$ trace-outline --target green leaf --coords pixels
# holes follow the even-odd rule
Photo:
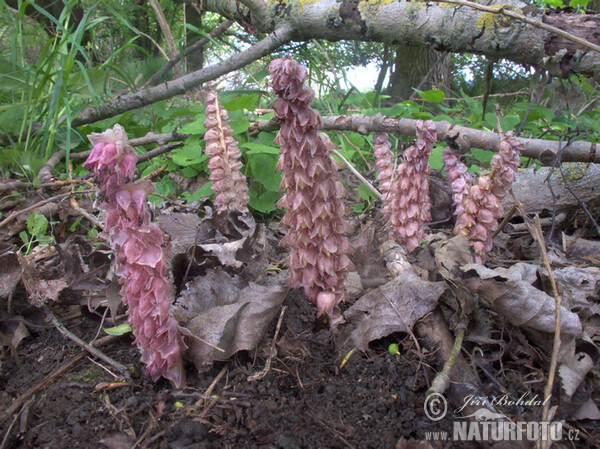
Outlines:
[[[227,102],[223,102],[222,105],[228,111],[242,110],[245,109],[249,111],[254,111],[258,104],[259,95],[255,93],[256,94],[245,95],[233,100]]]
[[[183,125],[179,130],[180,133],[185,134],[189,134],[204,135],[206,131],[206,128],[203,123],[205,119],[205,114],[199,114],[194,120]]]
[[[232,128],[233,132],[233,135],[244,133],[249,130],[250,122],[247,120],[242,119],[242,120],[231,121],[227,124]]]
[[[504,133],[515,129],[517,125],[521,122],[521,118],[517,115],[508,115],[504,117],[500,117],[500,125]],[[490,128],[495,129],[497,126],[496,114],[491,112],[485,114],[485,120],[487,124]]]
[[[363,212],[365,208],[365,204],[361,202],[360,203],[354,204],[352,207],[353,212],[357,213],[358,214]]]
[[[46,235],[42,235],[37,237],[37,242],[42,245],[49,245],[53,243],[54,243],[54,238],[51,236]]]
[[[435,103],[439,103],[445,99],[445,94],[443,91],[439,90],[435,90],[421,91],[417,89],[415,89],[421,98],[428,102]]]
[[[274,139],[276,135],[275,133],[274,133],[262,131],[258,134],[257,142],[266,145],[274,145]]]
[[[203,152],[203,147],[200,141],[197,140],[188,142],[179,150],[172,152],[172,158],[173,162],[180,166],[187,166],[203,162],[207,157]]]
[[[484,165],[488,165],[491,161],[494,154],[494,152],[477,148],[471,148],[470,151],[473,156],[482,164]]]
[[[251,194],[249,204],[252,208],[260,212],[264,213],[268,213],[276,210],[275,203],[279,200],[280,196],[279,192],[271,191],[267,191],[260,195],[256,196]]]
[[[203,198],[211,196],[213,194],[212,185],[212,181],[210,181],[205,184],[199,189],[188,197],[186,201],[191,202],[197,201]]]
[[[251,142],[247,142],[240,145],[240,147],[244,149],[249,149],[246,153],[248,155],[259,154],[259,153],[279,155],[279,148],[272,146],[259,143]]]
[[[442,155],[444,147],[440,146],[434,146],[434,147],[429,158],[429,164],[432,169],[441,170],[444,166],[442,158]]]
[[[47,218],[43,215],[35,213],[28,216],[27,221],[27,229],[30,235],[38,237],[43,236],[46,232],[49,224]]]
[[[482,103],[479,102],[472,98],[467,95],[461,90],[461,94],[462,98],[464,98],[468,105],[469,109],[474,116],[478,118],[481,118],[483,112],[483,108]]]
[[[358,192],[361,198],[367,201],[371,200],[372,199],[377,199],[377,196],[371,191],[369,187],[363,183],[358,186]]]
[[[24,244],[28,244],[29,242],[29,236],[26,231],[22,231],[19,233],[19,237],[20,237]]]
[[[282,177],[282,172],[276,172],[277,157],[262,153],[257,154],[253,154],[249,159],[249,165],[255,179],[259,182],[269,191],[278,191]]]
[[[126,334],[132,332],[132,330],[131,326],[127,323],[122,324],[114,327],[106,328],[103,327],[104,333],[105,331],[108,335],[117,336],[121,336]]]

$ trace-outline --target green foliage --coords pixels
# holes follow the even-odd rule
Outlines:
[[[131,326],[127,323],[122,323],[120,325],[108,328],[103,327],[104,332],[108,334],[108,335],[117,336],[121,336],[126,334],[132,332],[132,330]]]
[[[19,235],[24,244],[21,249],[25,254],[29,254],[33,244],[52,244],[54,241],[54,237],[46,235],[49,223],[48,219],[43,215],[35,213],[27,216],[27,231],[22,231]]]

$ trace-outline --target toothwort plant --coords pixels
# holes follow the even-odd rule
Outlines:
[[[155,382],[161,376],[168,378],[178,389],[185,382],[181,354],[186,347],[178,324],[170,312],[172,293],[172,283],[166,278],[165,261],[168,252],[165,236],[156,223],[150,222],[150,215],[146,208],[147,195],[153,191],[153,185],[147,181],[132,182],[136,166],[136,155],[132,147],[126,144],[127,137],[123,128],[118,124],[101,134],[93,133],[87,137],[93,145],[91,153],[83,166],[94,171],[99,187],[97,201],[98,207],[106,212],[105,230],[108,234],[115,257],[115,266],[122,288],[123,301],[127,305],[128,321],[136,338],[135,343],[141,351],[141,359],[146,365],[148,373]]]
[[[457,206],[457,220],[455,226],[455,233],[467,236],[475,254],[475,262],[484,264],[488,253],[493,247],[492,236],[498,229],[498,219],[504,215],[504,211],[500,201],[506,194],[515,179],[516,171],[520,163],[520,154],[525,146],[509,132],[500,144],[499,152],[493,156],[491,163],[492,170],[490,174],[480,176],[475,180],[463,191],[462,196],[455,196],[455,201],[460,198],[461,202]],[[457,171],[452,169],[452,162],[446,171],[455,175]]]
[[[410,253],[417,247],[424,234],[424,223],[431,221],[431,202],[429,194],[429,184],[428,177],[430,170],[428,160],[437,137],[435,123],[429,120],[425,122],[417,120],[416,127],[417,138],[413,145],[406,149],[403,155],[404,161],[398,168],[383,210],[390,215],[387,225],[391,230],[391,236]]]
[[[206,142],[205,152],[209,157],[208,166],[212,183],[212,188],[215,193],[214,205],[219,213],[227,211],[238,211],[244,213],[248,213],[248,188],[245,177],[241,172],[242,163],[239,159],[241,155],[237,142],[232,136],[233,132],[231,128],[227,123],[228,115],[226,110],[222,109],[218,101],[218,95],[214,92],[209,92],[206,101],[206,118],[204,124],[207,129],[204,137]]]
[[[330,318],[331,325],[335,325],[340,318],[339,310],[336,306],[345,295],[344,273],[353,266],[347,255],[352,249],[343,235],[349,228],[344,219],[345,209],[341,201],[344,190],[337,178],[336,168],[329,152],[335,147],[327,137],[316,132],[321,126],[320,115],[310,107],[315,92],[304,84],[308,77],[307,69],[287,57],[273,60],[268,69],[271,75],[272,86],[279,98],[274,103],[275,114],[281,123],[281,128],[276,138],[281,150],[277,168],[284,172],[281,188],[286,191],[277,205],[286,209],[282,224],[289,226],[289,231],[280,244],[291,247],[288,263],[291,270],[291,282],[294,287],[301,287],[309,300],[316,304],[318,316],[324,313]]]

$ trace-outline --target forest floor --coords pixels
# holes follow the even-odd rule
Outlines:
[[[136,368],[131,384],[120,381],[104,367],[86,357],[32,395],[16,422],[12,416],[2,426],[2,435],[13,425],[4,448],[96,448],[105,446],[116,449],[138,447],[161,448],[394,448],[400,439],[424,439],[426,431],[451,431],[452,421],[449,417],[436,423],[425,418],[423,406],[424,394],[431,379],[431,372],[412,351],[392,356],[383,343],[366,355],[355,354],[342,366],[328,329],[314,329],[314,311],[298,294],[289,294],[285,302],[286,308],[279,334],[280,354],[274,358],[268,373],[261,380],[249,381],[250,376],[261,371],[265,365],[264,349],[238,355],[228,362],[218,363],[202,374],[189,367],[187,388],[175,392],[166,380],[153,384],[144,374],[138,352],[128,337],[123,337],[104,348],[104,352],[123,364]],[[52,327],[45,327],[19,346],[19,364],[15,358],[4,359],[1,379],[3,391],[0,409],[5,409],[12,401],[53,372],[71,361],[81,350]],[[89,315],[66,319],[62,322],[85,340],[91,340],[98,329],[100,320]],[[433,447],[470,447],[464,443],[433,443]],[[272,338],[275,326],[267,335]]]
[[[380,224],[364,215],[354,221],[353,260],[362,279],[362,289],[342,307],[353,329],[367,329],[369,337],[352,335],[351,341],[364,349],[355,351],[315,318],[315,309],[298,290],[280,289],[285,273],[270,278],[263,273],[282,270],[271,265],[285,256],[275,245],[283,233],[274,225],[232,222],[236,234],[251,243],[235,254],[244,262],[241,269],[219,267],[223,261],[235,265],[225,254],[228,242],[220,243],[218,254],[199,244],[191,253],[189,248],[206,239],[212,224],[194,222],[191,233],[170,223],[174,249],[173,276],[182,294],[184,277],[202,280],[175,304],[181,313],[196,313],[188,301],[207,298],[209,290],[237,291],[240,297],[262,294],[272,302],[255,347],[236,352],[225,361],[216,354],[189,357],[186,388],[175,390],[165,379],[153,383],[145,374],[130,332],[112,338],[98,349],[116,362],[114,366],[89,354],[57,329],[57,322],[87,343],[107,336],[103,329],[124,322],[123,308],[119,310],[106,283],[110,251],[102,235],[93,238],[71,227],[80,214],[66,201],[54,213],[53,235],[59,245],[38,245],[43,250],[25,257],[16,254],[14,243],[19,227],[8,229],[5,241],[13,240],[0,256],[0,293],[10,293],[0,303],[0,329],[3,342],[0,360],[0,448],[110,448],[395,448],[532,447],[532,443],[451,441],[455,423],[465,419],[458,410],[467,396],[451,400],[444,418],[435,422],[426,414],[425,394],[446,361],[441,346],[427,344],[428,335],[410,330],[416,321],[441,304],[437,313],[454,329],[458,309],[471,318],[462,348],[462,370],[471,372],[472,383],[452,381],[450,389],[466,386],[478,398],[543,398],[552,357],[553,299],[534,240],[526,234],[499,237],[487,272],[480,265],[452,282],[475,290],[482,299],[491,292],[498,297],[475,308],[462,300],[457,307],[441,275],[443,264],[458,251],[430,244],[410,259],[421,275],[418,290],[402,290],[415,279],[393,278],[378,251],[384,236]],[[563,315],[563,344],[574,356],[561,356],[552,398],[554,419],[563,423],[563,439],[552,447],[596,447],[600,437],[597,409],[598,399],[598,289],[600,273],[595,260],[580,255],[575,259],[562,258],[557,270],[567,306],[580,315],[566,311]],[[519,404],[499,402],[495,411],[511,422],[539,421],[543,409],[539,403]],[[545,304],[520,323],[518,317],[533,306],[514,303],[517,298],[540,300]],[[378,317],[375,309],[392,306],[401,321],[387,323],[391,312]],[[568,273],[589,276],[578,288],[569,283]],[[230,351],[226,328],[213,343]],[[435,441],[429,432],[448,432],[448,441]],[[233,334],[245,334],[254,324],[240,324]],[[413,317],[413,309],[430,302],[431,308]],[[247,318],[226,316],[224,327]],[[241,279],[262,282],[260,287],[242,284]],[[118,370],[119,363],[128,368],[125,377]],[[501,302],[517,291],[508,306]],[[356,309],[367,300],[366,312]],[[80,206],[91,211],[91,205],[80,201]],[[184,222],[195,214],[184,214]]]

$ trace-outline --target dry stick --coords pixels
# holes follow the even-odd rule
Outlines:
[[[31,206],[21,210],[13,213],[1,222],[0,223],[0,228],[13,221],[19,216],[32,211],[48,203],[59,200],[72,195],[75,193],[69,192],[54,196],[41,201]],[[74,194],[83,194],[95,192],[95,190],[85,190],[81,191],[78,191]]]
[[[265,365],[264,369],[257,373],[248,377],[248,382],[259,380],[263,378],[267,375],[270,370],[272,361],[276,354],[275,346],[282,322],[287,306],[283,306],[277,323],[276,328],[273,339],[271,345],[270,352]]]
[[[356,115],[326,116],[321,117],[322,125],[321,130],[328,131],[337,131],[350,130],[365,135],[372,132],[385,132],[391,134],[410,136],[415,136],[417,120],[401,118],[395,119],[380,115],[370,116],[355,114]],[[499,148],[500,140],[498,133],[470,128],[452,124],[447,121],[435,122],[438,141],[452,138],[461,137],[467,146],[485,149],[497,152]],[[555,160],[559,150],[559,142],[550,140],[530,138],[514,137],[525,146],[522,156],[538,159],[544,164],[551,165]],[[561,161],[586,162],[600,163],[600,147],[595,143],[581,140],[571,142],[563,150],[561,154]],[[250,131],[276,131],[281,126],[275,119],[267,120],[262,119],[250,124]]]
[[[169,54],[168,58],[172,58],[178,53],[172,33],[170,27],[166,18],[159,4],[158,0],[150,0],[149,2],[151,7],[153,10],[165,40],[167,44]],[[176,64],[175,71],[177,77],[181,76],[182,72],[181,65],[177,66]]]
[[[224,366],[215,378],[211,384],[204,393],[203,396],[209,398],[212,392],[220,380],[225,374],[227,372],[228,368],[227,366]],[[200,398],[194,405],[194,408],[201,406],[204,400],[204,399]]]
[[[543,262],[548,274],[552,288],[555,301],[556,316],[555,319],[555,330],[552,354],[547,383],[544,392],[544,403],[541,421],[545,423],[548,419],[550,406],[550,398],[552,394],[558,360],[558,355],[561,345],[561,313],[562,297],[559,292],[547,254],[547,251],[539,218],[536,214],[533,224],[529,218],[528,218],[523,206],[513,194],[514,201],[515,201],[523,218],[528,225],[531,234],[539,247]],[[545,448],[549,447],[549,441],[540,441],[538,447]]]
[[[373,186],[371,185],[369,181],[365,178],[353,167],[351,163],[344,158],[337,150],[332,150],[330,151],[342,160],[342,161],[358,179],[364,183],[380,200],[383,199],[383,195]]]
[[[450,355],[444,365],[443,370],[436,375],[430,387],[426,393],[426,397],[429,397],[432,393],[444,394],[450,385],[450,376],[458,355],[461,351],[462,343],[465,333],[465,326],[463,325],[457,329],[457,333],[452,350],[451,349]]]
[[[7,417],[19,410],[32,396],[43,389],[59,377],[71,369],[85,357],[85,353],[81,353],[70,360],[39,381],[37,383],[16,399],[11,404],[4,412],[0,413],[0,425],[3,424]],[[113,336],[107,336],[93,343],[94,347],[101,347],[115,340],[117,338]]]
[[[488,6],[464,0],[433,0],[439,2],[455,4],[466,6],[479,10],[495,14],[503,15],[511,18],[516,19],[533,26],[550,32],[558,35],[566,39],[600,53],[600,46],[592,43],[584,39],[580,38],[561,29],[534,19],[532,19],[522,14],[506,8],[505,6]]]
[[[88,344],[68,330],[58,319],[53,313],[48,306],[44,305],[44,310],[46,315],[59,332],[64,336],[68,338],[97,358],[102,360],[116,369],[126,378],[129,379],[130,377],[128,368],[100,351],[92,346]]]
[[[239,69],[271,53],[292,38],[294,31],[290,24],[284,24],[259,42],[229,58],[171,81],[166,82],[155,87],[144,89],[134,93],[106,100],[106,102],[85,108],[72,122],[73,127],[98,121],[106,118],[113,117],[127,111],[141,108],[141,107],[185,93],[190,89],[208,81],[211,81],[223,75]]]

